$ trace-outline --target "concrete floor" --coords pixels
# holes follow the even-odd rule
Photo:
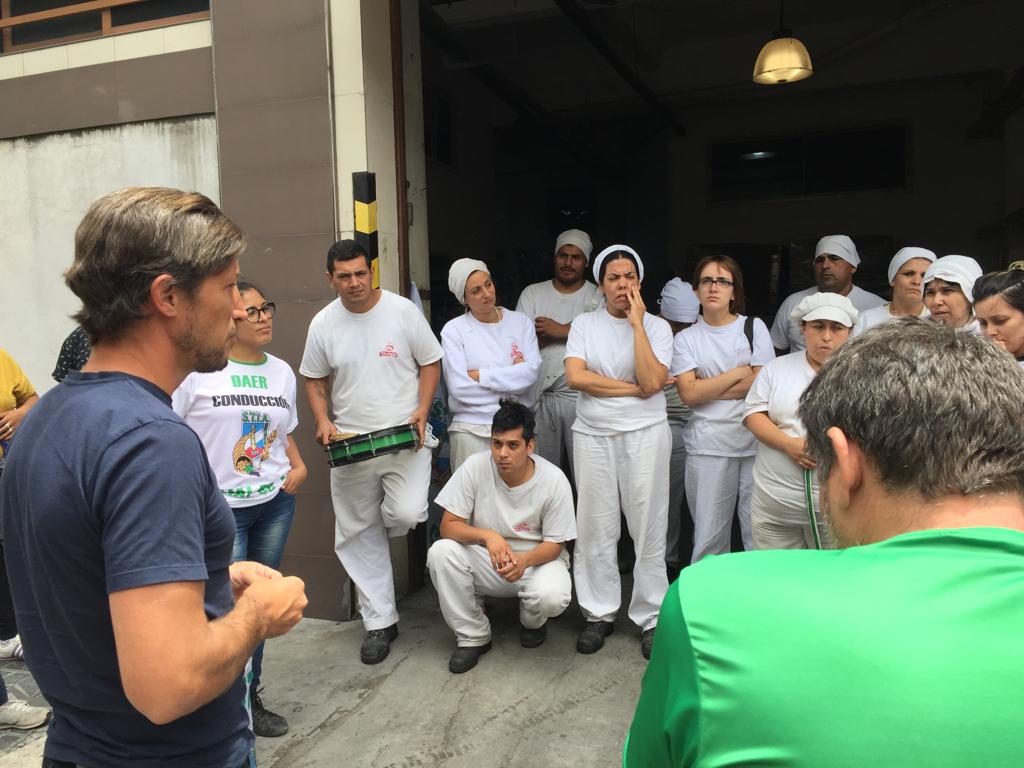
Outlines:
[[[441,618],[435,593],[428,585],[401,602],[400,634],[385,662],[371,667],[360,664],[357,651],[363,635],[361,624],[305,620],[287,636],[268,643],[264,665],[264,704],[289,719],[291,732],[279,739],[258,739],[257,752],[260,768],[415,768],[433,766],[448,768],[615,766],[621,763],[621,751],[646,664],[639,652],[639,631],[623,618],[601,652],[588,657],[576,654],[574,643],[583,621],[574,603],[561,618],[551,621],[547,643],[530,651],[519,646],[516,601],[494,601],[490,606],[495,646],[469,674],[451,675],[446,666],[455,641]],[[0,768],[27,768],[40,764],[43,742],[41,730],[0,758]]]

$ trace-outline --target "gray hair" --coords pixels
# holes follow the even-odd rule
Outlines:
[[[64,275],[66,284],[82,301],[82,309],[74,316],[94,343],[119,338],[132,323],[144,317],[153,279],[168,273],[187,295],[192,295],[203,279],[224,269],[245,249],[245,235],[210,199],[198,193],[158,187],[135,187],[114,192],[98,199],[89,208],[76,232],[74,262]]]
[[[889,493],[913,492],[928,500],[951,494],[1015,493],[1024,495],[1024,372],[1012,357],[979,335],[912,318],[879,326],[849,341],[832,355],[800,399],[799,415],[807,431],[807,452],[815,459],[822,483],[828,476],[836,458],[826,432],[836,426],[861,449]]]

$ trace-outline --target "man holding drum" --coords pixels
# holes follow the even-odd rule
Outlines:
[[[317,441],[326,446],[333,437],[371,436],[376,432],[392,432],[397,418],[415,425],[421,445],[334,468],[331,472],[331,488],[336,520],[335,552],[355,586],[366,633],[359,655],[364,664],[376,664],[388,656],[391,642],[398,636],[398,620],[388,538],[402,536],[426,518],[431,464],[430,450],[420,450],[430,407],[438,384],[443,353],[424,316],[413,303],[396,294],[373,287],[368,253],[352,239],[335,242],[327,254],[327,279],[339,297],[313,317],[300,369],[315,420]],[[333,423],[328,414],[328,400],[334,413]]]

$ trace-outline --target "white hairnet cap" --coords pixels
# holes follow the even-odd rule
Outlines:
[[[825,292],[819,292],[803,298],[791,313],[790,317],[793,322],[797,323],[823,319],[838,322],[847,327],[853,327],[859,315],[858,311],[847,297],[835,293]]]
[[[909,261],[918,258],[926,259],[933,264],[936,260],[936,254],[932,251],[928,249],[920,247],[904,247],[897,251],[890,262],[888,270],[888,281],[891,286],[900,269]]]
[[[924,279],[925,285],[937,278],[949,283],[954,283],[959,286],[969,302],[973,303],[973,287],[976,280],[982,276],[983,272],[980,266],[973,258],[961,255],[947,255],[936,260],[927,270]]]
[[[699,300],[690,283],[675,277],[663,287],[659,301],[661,318],[675,322],[696,322],[700,307]]]
[[[449,289],[460,303],[465,305],[465,287],[469,277],[474,271],[482,271],[490,275],[488,267],[483,261],[467,258],[461,258],[452,263],[449,270],[448,285]]]
[[[630,254],[635,259],[638,271],[638,276],[641,282],[644,276],[644,268],[643,263],[636,251],[627,245],[619,244],[615,244],[603,249],[594,260],[593,265],[593,275],[596,282],[600,285],[600,272],[603,261],[611,254],[617,252],[625,252]]]
[[[821,238],[818,242],[815,249],[815,258],[823,254],[831,254],[839,257],[856,267],[860,265],[860,258],[855,245],[851,238],[845,235],[830,235]]]
[[[590,236],[584,231],[577,229],[569,229],[559,234],[556,241],[554,253],[556,253],[565,245],[572,245],[578,247],[582,252],[585,259],[589,262],[592,249],[592,242]]]

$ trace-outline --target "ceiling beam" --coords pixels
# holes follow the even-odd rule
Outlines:
[[[572,24],[584,35],[594,48],[609,64],[637,93],[646,102],[661,121],[677,135],[682,136],[686,134],[685,128],[672,111],[646,84],[631,68],[595,26],[586,12],[578,5],[577,0],[554,0],[555,4],[560,8]]]

